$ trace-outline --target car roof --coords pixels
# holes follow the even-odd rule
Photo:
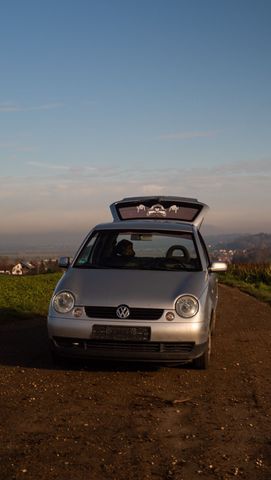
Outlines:
[[[94,227],[94,230],[137,230],[160,231],[170,231],[189,232],[194,233],[195,229],[194,225],[189,223],[176,222],[165,220],[123,220],[121,221],[117,221],[106,223],[99,224]]]

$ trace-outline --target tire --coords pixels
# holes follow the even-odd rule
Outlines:
[[[51,350],[50,349],[50,353],[51,359],[53,364],[56,365],[59,361],[59,357],[57,353],[55,351]]]
[[[211,332],[209,332],[207,344],[206,349],[203,354],[199,357],[195,358],[193,362],[194,368],[198,369],[199,370],[206,370],[208,367],[210,363],[211,347]]]
[[[60,367],[64,365],[65,363],[65,358],[61,357],[56,351],[52,350],[50,351],[52,363],[55,367]]]

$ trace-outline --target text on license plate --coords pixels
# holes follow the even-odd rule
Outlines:
[[[96,339],[107,340],[111,340],[128,341],[126,340],[135,341],[146,341],[150,340],[150,335],[151,331],[150,327],[140,327],[122,326],[100,325],[94,325],[92,331],[92,338]]]

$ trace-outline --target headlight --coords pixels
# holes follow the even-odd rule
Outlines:
[[[53,308],[59,313],[67,313],[71,311],[73,309],[74,305],[74,297],[71,292],[64,291],[59,293],[54,296],[52,304],[53,304]]]
[[[189,318],[195,316],[197,313],[199,309],[199,304],[196,298],[192,296],[188,295],[183,295],[176,301],[175,308],[178,315],[185,318]]]

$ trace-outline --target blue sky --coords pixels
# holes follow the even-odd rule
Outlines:
[[[125,196],[154,194],[190,196],[209,204],[211,208],[207,221],[211,231],[232,232],[271,232],[270,212],[271,160],[271,2],[267,0],[101,0],[97,1],[85,0],[46,0],[12,0],[1,3],[0,148],[0,213],[2,233],[20,234],[25,232],[72,231],[85,231],[95,223],[110,219],[108,204]]]

